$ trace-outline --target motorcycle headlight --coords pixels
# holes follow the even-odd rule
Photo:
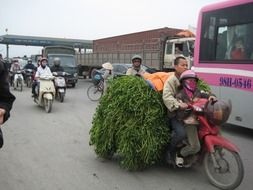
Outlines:
[[[203,109],[201,107],[195,106],[194,107],[195,111],[199,112],[203,112]]]
[[[76,73],[75,72],[73,76],[76,77],[79,75]]]

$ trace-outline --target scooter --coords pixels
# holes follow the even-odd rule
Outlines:
[[[187,106],[192,110],[196,117],[196,121],[198,122],[198,133],[201,146],[201,150],[197,154],[188,156],[184,158],[178,157],[176,155],[175,162],[177,167],[182,167],[189,168],[194,164],[199,162],[203,162],[205,172],[210,183],[219,188],[225,190],[230,190],[234,189],[240,185],[243,179],[244,175],[244,170],[243,163],[240,156],[238,147],[231,142],[220,134],[219,129],[221,126],[216,125],[208,118],[207,107],[211,104],[215,104],[215,102],[211,102],[206,99],[201,98],[194,103]],[[219,113],[214,110],[213,112],[213,116],[217,117]],[[178,150],[179,150],[188,143],[186,140]],[[228,115],[229,116],[231,109],[231,102],[230,104],[230,109]]]
[[[37,85],[37,89],[36,89],[38,96],[35,96],[34,98],[34,102],[38,104],[39,106],[44,107],[46,112],[49,113],[51,112],[52,108],[53,101],[55,97],[55,89],[53,81],[54,77],[52,76],[44,76],[39,78],[39,84]]]
[[[64,76],[65,78],[66,73],[65,72],[61,72],[57,71],[59,72],[53,72],[53,76],[55,76],[54,81],[56,93],[56,99],[57,99],[61,102],[65,101],[64,100],[64,99],[66,92],[66,82]]]
[[[23,86],[24,80],[22,73],[22,72],[20,69],[18,72],[17,70],[14,74],[14,79],[13,84],[14,90],[19,89],[21,91],[23,90]]]
[[[30,69],[26,69],[24,70],[25,78],[25,82],[27,87],[30,88],[32,87],[33,80],[34,74],[34,70]]]

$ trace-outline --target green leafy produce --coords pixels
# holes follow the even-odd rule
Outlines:
[[[204,91],[209,93],[210,91],[211,93],[211,88],[210,87],[206,82],[202,80],[198,80],[198,88]]]
[[[131,170],[141,169],[151,165],[161,160],[162,152],[168,143],[170,134],[168,125],[166,123],[166,109],[163,103],[161,94],[154,91],[150,88],[144,80],[138,77],[126,76],[112,80],[110,85],[105,95],[101,99],[94,115],[92,125],[90,132],[90,144],[94,146],[96,154],[101,157],[106,158],[110,158],[115,152],[120,159],[120,165],[125,168]]]
[[[145,168],[160,161],[161,161],[164,150],[169,142],[170,134],[169,127],[166,120],[166,114],[167,110],[162,101],[162,94],[152,90],[142,78],[131,76],[125,76],[112,80],[105,94],[101,99],[94,115],[90,132],[90,145],[93,145],[96,153],[99,157],[106,158],[111,158],[114,154],[118,155],[121,166],[129,170],[136,170]],[[205,91],[210,91],[210,87],[203,81],[199,80],[198,84],[201,89]]]

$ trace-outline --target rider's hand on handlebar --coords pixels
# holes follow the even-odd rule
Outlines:
[[[188,108],[188,105],[185,103],[181,101],[179,101],[179,109],[184,110]]]

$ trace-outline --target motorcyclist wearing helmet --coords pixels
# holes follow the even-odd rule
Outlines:
[[[54,58],[53,62],[53,66],[50,68],[51,72],[64,72],[64,68],[61,66],[61,62],[60,58],[56,57],[57,58]]]
[[[52,76],[52,73],[49,67],[47,66],[48,62],[47,58],[43,57],[44,58],[41,58],[40,62],[40,66],[38,67],[35,75],[35,79],[32,86],[32,93],[33,95],[31,96],[35,97],[37,95],[35,91],[35,89],[38,84],[38,79],[43,76]]]
[[[27,63],[24,67],[25,73],[24,74],[24,78],[26,82],[28,74],[30,74],[30,70],[29,72],[28,69],[33,71],[31,72],[33,75],[36,70],[36,68],[34,64],[33,64],[31,59],[28,59]]]
[[[197,99],[202,98],[216,99],[217,98],[213,95],[210,96],[208,93],[201,92],[198,88],[197,85],[198,80],[199,80],[195,72],[191,70],[185,70],[180,76],[180,80],[179,78],[180,84],[179,91],[176,95],[176,98],[178,102],[182,102],[187,104],[195,102]],[[182,148],[180,151],[181,156],[186,157],[190,155],[196,154],[200,149],[200,143],[198,137],[197,125],[199,124],[196,118],[196,117],[191,110],[186,112],[184,109],[178,109],[176,113],[176,119],[184,125],[186,131],[186,135],[188,140],[188,145]]]
[[[16,72],[21,70],[21,67],[18,60],[17,59],[13,59],[12,62],[12,64],[10,70],[10,83],[12,87],[13,85],[14,76]]]
[[[27,63],[24,67],[24,69],[28,69],[35,70],[36,68],[34,64],[33,64],[31,59],[28,59]]]
[[[142,57],[139,55],[134,55],[131,60],[132,60],[132,67],[127,70],[126,75],[130,75],[137,76],[135,75],[139,76],[142,76],[145,72],[141,67],[142,61]]]

